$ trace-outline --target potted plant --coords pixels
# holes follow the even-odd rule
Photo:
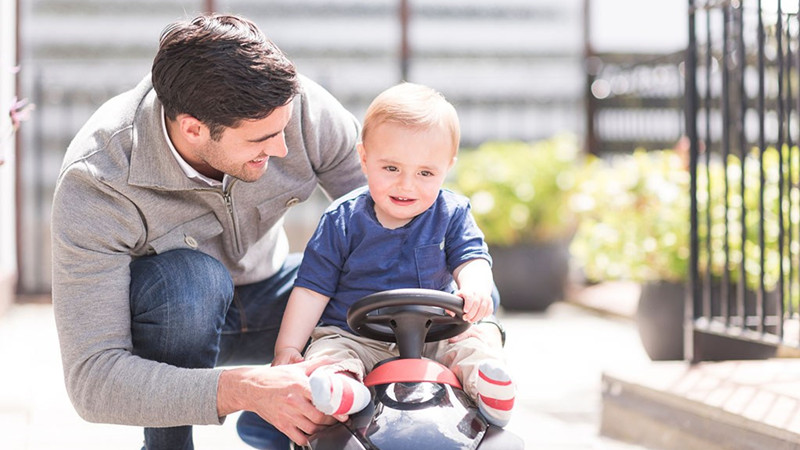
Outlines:
[[[589,175],[580,184],[572,203],[579,218],[579,225],[569,250],[588,279],[594,281],[629,280],[643,286],[636,317],[644,348],[652,360],[683,359],[683,333],[686,287],[689,273],[690,243],[690,177],[684,155],[672,150],[651,151],[637,150],[633,154],[618,156],[607,161],[592,161]],[[697,208],[702,212],[698,224],[700,274],[713,280],[708,289],[718,289],[727,265],[728,279],[735,287],[744,250],[747,254],[745,287],[752,294],[758,288],[761,269],[757,257],[761,251],[759,243],[759,219],[765,222],[765,283],[768,290],[776,288],[779,270],[777,212],[777,188],[778,153],[772,148],[764,153],[763,165],[766,175],[764,217],[750,212],[758,211],[760,174],[756,161],[746,162],[744,173],[737,157],[730,155],[726,169],[718,158],[698,167]],[[739,230],[743,204],[746,210],[747,233],[743,244]],[[712,231],[707,230],[706,212],[711,214]],[[797,258],[797,249],[786,253],[785,258]],[[743,172],[745,179],[745,194],[739,187]],[[729,186],[726,208],[725,195],[725,176]],[[726,235],[723,231],[726,226],[731,232]],[[752,153],[747,159],[758,157]]]
[[[579,142],[574,136],[563,135],[537,142],[487,142],[475,149],[462,151],[450,187],[470,198],[474,217],[483,231],[493,259],[493,273],[501,296],[503,309],[542,311],[552,303],[563,298],[569,270],[568,244],[575,228],[575,218],[569,206],[569,199],[575,186],[582,157]]]
[[[684,288],[688,273],[689,255],[689,174],[680,155],[672,151],[651,151],[637,150],[633,154],[617,156],[607,161],[599,160],[593,161],[589,176],[581,182],[573,202],[580,221],[570,249],[587,279],[594,281],[619,280],[635,281],[643,285],[637,311],[637,322],[644,347],[649,356],[654,360],[681,359],[683,355],[683,334]]]

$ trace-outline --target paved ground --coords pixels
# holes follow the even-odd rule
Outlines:
[[[555,303],[544,313],[502,313],[501,317],[508,330],[507,350],[512,370],[518,381],[518,407],[508,428],[523,438],[527,448],[558,449],[599,449],[628,450],[641,448],[598,437],[598,430],[601,406],[601,373],[605,370],[623,370],[647,363],[632,321],[600,314],[568,303]],[[51,305],[45,304],[15,304],[0,319],[0,359],[4,367],[0,374],[0,448],[9,450],[48,449],[103,449],[116,448],[139,449],[141,442],[140,428],[86,423],[76,415],[67,398],[63,383]],[[235,434],[235,417],[231,417],[222,427],[197,427],[195,441],[197,449],[247,449]]]

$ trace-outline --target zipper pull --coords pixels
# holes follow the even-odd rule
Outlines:
[[[223,196],[228,212],[232,215],[233,213],[232,199],[229,193],[224,193]]]

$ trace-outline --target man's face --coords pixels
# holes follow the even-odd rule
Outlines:
[[[204,144],[195,149],[194,154],[195,159],[200,161],[206,171],[215,172],[220,175],[224,173],[247,182],[257,181],[266,172],[269,157],[285,157],[288,151],[285,140],[284,130],[288,123],[292,113],[292,103],[277,108],[265,118],[256,120],[244,120],[235,128],[225,128],[218,140],[214,140],[209,137]],[[206,172],[198,169],[202,174]]]

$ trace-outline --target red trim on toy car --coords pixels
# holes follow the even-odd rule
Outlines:
[[[401,382],[430,382],[448,384],[456,388],[461,389],[461,384],[455,375],[448,369],[444,366],[434,361],[422,359],[398,359],[387,362],[376,367],[364,378],[364,384],[369,387],[377,385]]]

